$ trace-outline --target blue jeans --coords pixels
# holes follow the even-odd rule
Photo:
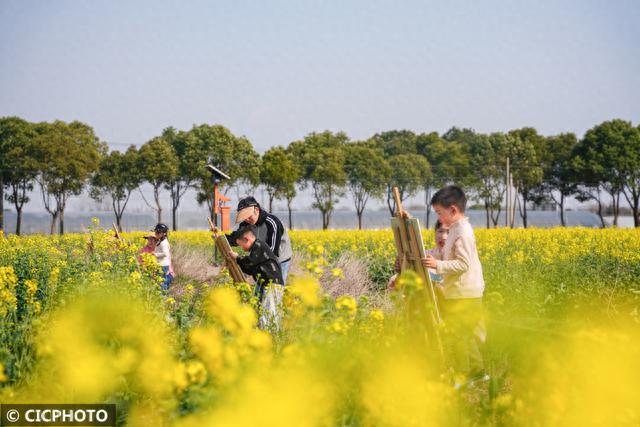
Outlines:
[[[162,284],[161,283],[161,288],[164,290],[168,290],[168,289],[171,284],[173,280],[173,275],[168,274],[169,268],[169,266],[161,266],[162,270],[164,274],[164,280]]]
[[[283,281],[284,282],[283,285],[286,285],[289,266],[291,261],[290,259],[286,261],[280,263]]]

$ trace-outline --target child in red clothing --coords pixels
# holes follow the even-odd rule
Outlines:
[[[154,253],[156,247],[157,241],[154,235],[148,235],[143,237],[147,240],[147,244],[139,250],[139,254],[138,259],[139,262],[142,262],[142,257],[140,256],[144,253]]]
[[[156,235],[151,234],[143,237],[147,240],[147,244],[139,250],[138,262],[141,263],[142,261],[142,254],[147,253],[155,254],[156,246],[157,248],[158,241],[155,236]],[[168,275],[175,276],[175,274],[172,267],[172,263],[171,263],[167,272]]]

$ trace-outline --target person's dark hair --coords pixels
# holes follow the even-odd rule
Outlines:
[[[439,205],[448,208],[452,206],[456,206],[461,212],[464,212],[466,208],[466,203],[467,199],[463,191],[460,187],[454,186],[446,186],[435,193],[431,200],[431,205]]]
[[[435,229],[436,231],[440,229],[443,226],[441,222],[439,221],[441,220],[437,220],[435,224]]]
[[[239,228],[236,235],[236,239],[239,239],[243,237],[248,233],[252,233],[255,237],[256,235],[256,229],[255,225],[251,224],[245,224]]]

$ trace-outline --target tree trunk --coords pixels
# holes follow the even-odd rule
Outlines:
[[[122,232],[122,230],[120,222],[120,214],[119,216],[120,208],[120,204],[113,195],[111,195],[112,205],[112,209],[114,213],[114,215],[116,219],[116,226],[119,232]]]
[[[291,205],[292,199],[288,198],[287,199],[288,217],[289,225],[289,229],[292,230],[293,230],[292,213]]]
[[[19,207],[19,209],[16,205],[17,218],[16,219],[16,235],[20,236],[21,234],[22,213],[22,206]]]
[[[120,214],[116,213],[116,225],[119,232],[123,232],[121,222],[122,214]]]
[[[391,216],[394,216],[395,208],[395,199],[391,196],[392,192],[392,188],[389,186],[388,185],[387,198],[387,203],[389,211]],[[394,201],[393,205],[391,204],[392,200]]]
[[[425,190],[425,207],[426,205],[425,223],[426,229],[430,229],[430,211],[431,205],[430,201],[431,197],[431,187],[426,185]]]
[[[619,202],[620,194],[619,191],[616,195],[616,193],[612,194],[613,215],[614,216],[613,221],[613,226],[616,227],[618,226],[619,208]]]
[[[560,215],[561,223],[562,227],[566,227],[566,224],[564,212],[564,200],[565,198],[563,193],[561,193],[560,196],[560,205],[559,203],[560,209]]]
[[[489,229],[490,227],[490,220],[489,205],[487,201],[485,199],[485,204],[486,222],[486,228]]]
[[[207,207],[210,218],[213,223],[217,226],[217,216],[214,211],[213,200],[207,196],[206,201]]]
[[[330,221],[331,214],[333,207],[331,207],[327,209],[326,216],[326,225],[323,229],[325,230],[328,229]],[[332,206],[333,200],[332,186],[329,186],[329,206]]]
[[[57,207],[56,210],[50,213],[52,217],[50,227],[50,233],[51,235],[55,234],[56,226],[58,221],[59,215],[59,211]]]
[[[640,186],[637,188],[630,188],[629,195],[623,188],[623,193],[630,207],[631,207],[634,221],[634,227],[640,227]]]
[[[172,229],[173,231],[177,231],[177,207],[173,206],[172,207]]]
[[[177,211],[179,203],[180,195],[180,186],[179,181],[172,186],[171,196],[172,204],[172,230],[177,232]]]
[[[330,222],[331,210],[327,209],[320,211],[322,212],[323,230],[327,230],[329,226]]]
[[[362,221],[363,211],[357,211],[358,225],[358,229],[361,230],[362,230]]]
[[[497,211],[497,214],[494,218],[494,211],[495,210],[491,209],[490,214],[491,218],[494,228],[498,228],[498,225],[500,217],[501,211],[501,207],[499,207]]]
[[[64,208],[61,208],[59,214],[59,234],[62,235],[64,234]]]
[[[159,198],[159,187],[154,187],[154,198],[156,203],[157,213],[157,222],[160,223],[162,222],[162,211],[161,204]]]
[[[601,228],[605,228],[606,227],[605,222],[603,217],[602,208],[602,203],[599,197],[598,197],[597,201],[598,203],[598,215],[600,219],[601,223]]]
[[[270,194],[269,195],[269,213],[273,213],[273,208],[272,208],[274,196]]]

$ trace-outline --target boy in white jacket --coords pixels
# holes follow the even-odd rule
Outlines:
[[[450,227],[448,237],[442,251],[442,259],[437,259],[428,253],[423,260],[423,265],[434,270],[443,277],[443,316],[449,332],[449,347],[453,352],[451,359],[455,370],[470,375],[472,379],[485,376],[482,357],[479,346],[485,339],[482,303],[484,288],[483,273],[476,246],[473,230],[464,213],[466,206],[466,197],[461,188],[454,186],[447,186],[436,192],[431,201],[432,206],[442,224]]]

